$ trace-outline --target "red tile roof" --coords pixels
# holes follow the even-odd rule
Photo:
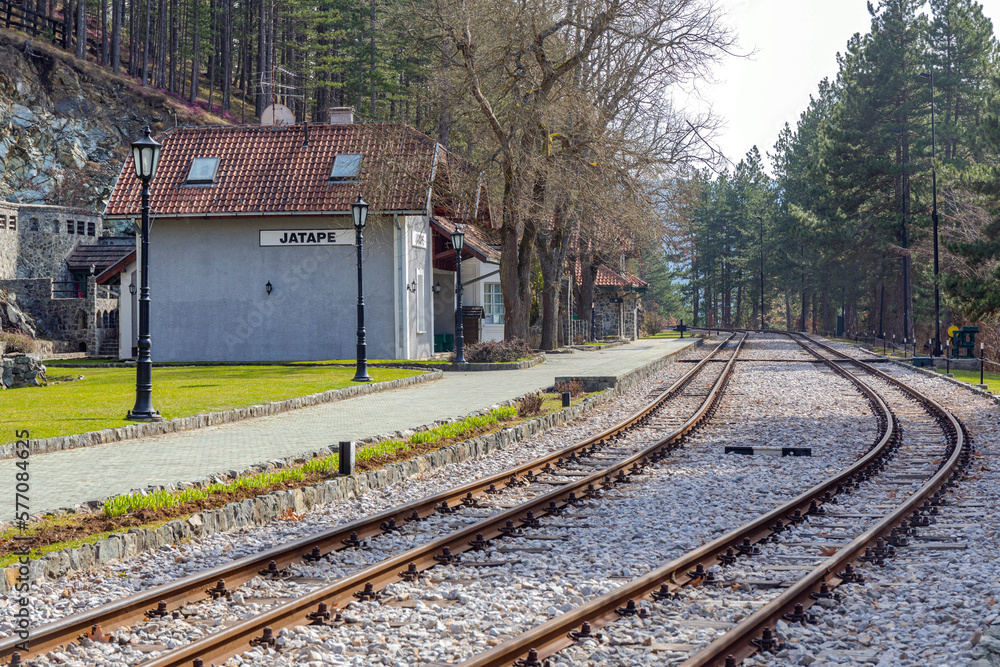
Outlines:
[[[597,272],[595,278],[595,287],[611,289],[622,289],[631,288],[637,291],[644,291],[648,289],[649,285],[648,283],[628,272],[623,271],[619,273],[602,264],[597,266]],[[575,277],[578,285],[582,279],[582,263],[575,263]]]
[[[464,248],[469,252],[482,261],[492,263],[499,264],[500,260],[499,240],[498,235],[494,230],[484,228],[474,224],[466,224],[462,226],[462,230],[465,235]],[[440,215],[436,215],[431,218],[432,228],[443,236],[450,238],[456,227],[456,223]],[[468,253],[463,252],[463,261]]]
[[[191,127],[171,129],[156,138],[164,145],[157,173],[151,183],[151,210],[159,216],[243,215],[348,212],[360,192],[375,211],[425,211],[436,161],[444,151],[426,135],[400,123],[356,123],[352,124],[308,124],[308,146],[304,125]],[[140,186],[130,156],[123,168],[104,214],[109,217],[136,216],[140,211]],[[359,182],[332,182],[328,179],[335,155],[342,153],[363,154]],[[220,157],[214,185],[185,185],[192,160],[197,157]]]

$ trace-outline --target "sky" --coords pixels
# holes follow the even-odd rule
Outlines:
[[[737,54],[754,53],[750,58],[726,57],[713,71],[712,81],[698,83],[696,96],[688,98],[686,104],[696,109],[711,108],[725,125],[709,139],[733,162],[739,162],[754,145],[758,147],[770,172],[770,162],[765,155],[771,151],[785,122],[794,128],[801,112],[808,106],[810,95],[817,92],[819,83],[824,77],[835,78],[837,71],[836,54],[845,50],[847,42],[855,32],[868,33],[871,21],[865,0],[719,0],[727,14],[725,20],[738,36]],[[993,21],[995,32],[1000,18],[1000,0],[979,0],[985,15]]]

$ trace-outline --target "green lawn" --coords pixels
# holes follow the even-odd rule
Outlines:
[[[17,389],[0,392],[0,443],[14,442],[16,430],[28,430],[34,439],[79,433],[126,425],[125,414],[134,405],[136,373],[133,368],[88,368],[60,369],[52,368],[46,373],[50,380],[83,376],[82,380],[60,382],[46,387]],[[231,409],[291,398],[351,386],[355,368],[333,367],[258,366],[199,366],[158,368],[153,369],[153,404],[166,419]],[[369,374],[377,382],[418,375],[420,371],[397,369],[369,368]]]
[[[956,380],[976,385],[980,385],[980,376],[979,371],[968,371],[952,369],[951,372]],[[1000,394],[1000,374],[992,373],[984,373],[984,382],[988,385],[990,393]],[[938,372],[944,374],[946,369],[941,367]]]
[[[672,338],[680,338],[681,334],[678,332],[671,330],[663,330],[651,336],[641,336],[640,339],[649,339]],[[686,337],[690,338],[692,335],[687,332]]]

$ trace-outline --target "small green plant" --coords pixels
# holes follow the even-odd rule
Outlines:
[[[330,456],[318,458],[314,458],[302,466],[302,470],[307,473],[315,473],[320,474],[333,471],[339,469],[339,455],[334,454]]]

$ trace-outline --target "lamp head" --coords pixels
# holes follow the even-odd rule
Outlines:
[[[131,295],[135,295],[137,291],[136,285],[134,283],[130,283],[129,287],[129,291]]]
[[[270,281],[268,281],[265,286],[265,290],[268,295],[270,295],[272,291],[273,287]]]
[[[359,195],[357,201],[352,204],[352,210],[354,225],[357,230],[363,230],[366,224],[369,204],[365,202],[360,194]]]
[[[455,232],[452,232],[451,237],[453,247],[459,254],[462,250],[464,245],[464,234],[459,226],[456,226]]]
[[[148,183],[155,175],[160,157],[162,145],[151,138],[148,125],[144,130],[144,136],[131,144],[134,166],[137,178],[144,183]]]

